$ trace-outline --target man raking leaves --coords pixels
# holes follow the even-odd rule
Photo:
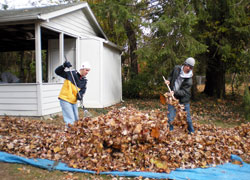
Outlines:
[[[67,125],[69,124],[73,124],[74,122],[78,120],[78,111],[77,100],[81,101],[82,108],[83,107],[82,102],[83,96],[86,90],[87,81],[86,76],[90,70],[90,65],[88,62],[84,62],[81,66],[78,72],[74,70],[71,71],[70,69],[72,66],[70,62],[66,60],[63,65],[60,66],[56,68],[55,73],[65,79],[64,83],[59,95],[58,99],[60,100],[60,104],[62,109],[63,115],[64,120]]]
[[[194,130],[191,117],[190,110],[190,102],[191,94],[192,80],[193,72],[192,70],[195,64],[195,62],[194,58],[190,57],[185,60],[185,61],[183,65],[179,65],[175,66],[173,70],[166,81],[165,77],[164,80],[165,84],[169,87],[170,93],[165,94],[168,100],[169,101],[176,99],[180,101],[175,101],[177,104],[175,104],[168,102],[168,122],[170,127],[170,131],[172,131],[174,127],[172,123],[176,115],[176,107],[180,108],[181,111],[182,107],[183,106],[178,106],[178,103],[179,103],[184,106],[184,111],[186,111],[186,117],[188,128],[188,132],[190,133],[194,133]],[[173,98],[168,98],[171,97]]]
[[[166,92],[163,96],[161,93],[160,99],[162,104],[164,105],[169,104],[167,105],[171,105],[175,108],[176,112],[175,111],[176,115],[177,122],[176,120],[173,124],[178,126],[179,127],[183,129],[187,129],[187,119],[186,121],[187,115],[187,111],[186,113],[184,105],[179,103],[179,100],[174,97],[173,93],[172,93],[170,88],[169,85],[167,85],[169,92]],[[163,76],[164,81],[166,81],[165,77]]]

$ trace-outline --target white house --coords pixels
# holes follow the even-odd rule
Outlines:
[[[64,62],[64,54],[71,61],[73,68],[78,69],[83,61],[89,61],[92,68],[87,77],[88,81],[86,93],[84,97],[84,105],[88,108],[103,108],[120,102],[122,95],[121,66],[121,49],[117,46],[109,41],[86,2],[77,3],[54,6],[13,10],[4,10],[0,11],[0,52],[11,51],[35,50],[36,66],[36,83],[4,83],[0,84],[0,115],[42,116],[60,112],[61,110],[58,99],[58,95],[63,83],[63,79],[55,75],[54,71],[56,67]],[[47,78],[46,83],[42,78],[42,57],[41,52],[44,48],[47,50],[48,63]]]

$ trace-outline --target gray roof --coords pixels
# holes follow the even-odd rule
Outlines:
[[[0,42],[0,46],[1,48],[5,47],[6,42],[3,42],[3,40],[6,36],[1,30],[1,29],[5,31],[6,33],[5,29],[9,27],[9,29],[14,28],[18,29],[19,32],[23,31],[22,27],[22,24],[27,24],[24,26],[29,26],[26,22],[30,23],[30,22],[34,23],[36,21],[46,21],[52,18],[66,14],[77,10],[82,9],[90,23],[91,24],[98,35],[98,36],[107,40],[107,44],[120,50],[121,52],[121,48],[110,42],[109,42],[107,37],[99,24],[96,19],[94,15],[89,7],[87,2],[79,2],[77,3],[72,3],[64,4],[49,6],[39,7],[27,8],[11,10],[0,10],[0,39],[2,42],[2,47]],[[11,34],[11,36],[15,39],[14,35],[15,36],[21,36],[13,32],[15,34]],[[51,31],[49,35],[47,32],[48,37],[49,36],[53,35]],[[7,33],[12,33],[10,29]]]
[[[57,5],[41,7],[23,8],[22,9],[6,10],[0,10],[0,23],[3,22],[19,21],[28,20],[35,20],[39,19],[40,15],[45,14],[46,14],[60,10],[74,6],[81,4],[86,4],[86,2],[81,2],[77,3],[73,3]]]
[[[51,18],[52,18],[71,12],[81,9],[83,9],[83,10],[87,17],[90,23],[94,28],[100,36],[107,40],[108,40],[107,36],[106,36],[101,27],[97,21],[94,15],[90,9],[87,2],[79,2],[75,3],[72,3],[57,5],[41,7],[30,8],[26,8],[13,10],[0,10],[0,25],[11,23],[21,22],[26,21],[45,21]]]

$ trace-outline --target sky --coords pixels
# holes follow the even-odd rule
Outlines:
[[[3,9],[3,5],[8,5],[8,9],[16,9],[30,7],[37,7],[49,5],[53,5],[57,4],[60,0],[0,0],[0,9]]]

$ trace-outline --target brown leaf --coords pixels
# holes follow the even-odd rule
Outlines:
[[[160,132],[158,128],[156,127],[154,128],[152,128],[151,132],[151,136],[155,138],[159,138],[160,134]]]
[[[8,149],[13,149],[14,147],[13,143],[8,143],[10,144],[7,144]]]
[[[164,95],[160,94],[160,101],[162,105],[166,105],[166,97]]]
[[[142,125],[141,124],[137,124],[135,129],[134,129],[133,133],[139,134],[142,130]]]

